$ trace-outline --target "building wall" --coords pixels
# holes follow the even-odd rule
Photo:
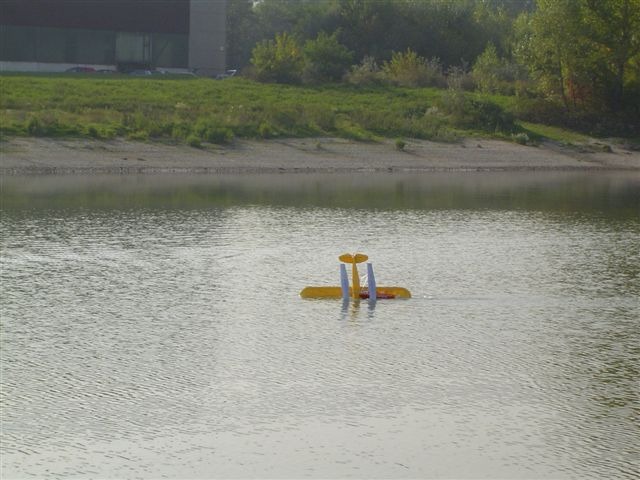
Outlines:
[[[189,23],[189,0],[0,0],[0,16],[3,25],[30,26],[138,32],[188,33]]]
[[[115,64],[115,54],[113,46],[115,42],[115,32],[103,30],[96,31],[81,29],[69,29],[49,27],[27,26],[9,26],[3,25],[0,30],[0,59],[7,61],[14,61],[86,63]]]
[[[3,69],[23,69],[28,63],[39,64],[39,69],[58,64],[108,65],[136,64],[165,68],[179,68],[197,70],[199,74],[212,75],[223,72],[225,68],[226,16],[226,0],[0,0],[0,59]]]
[[[200,75],[213,75],[224,72],[226,63],[226,0],[190,0],[189,50],[189,67],[194,70]]]

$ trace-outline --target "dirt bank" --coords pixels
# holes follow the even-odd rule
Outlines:
[[[315,139],[295,139],[260,141],[236,141],[232,146],[211,146],[201,149],[187,147],[125,141],[67,140],[14,138],[0,143],[0,174],[80,174],[103,173],[217,173],[330,172],[395,171],[401,172],[475,170],[485,171],[530,170],[640,170],[640,153],[615,146],[594,145],[580,148],[564,147],[549,143],[534,147],[493,140],[468,139],[456,144],[447,144],[416,140],[408,141],[403,152],[397,149],[393,141],[374,143],[363,143],[331,138]]]

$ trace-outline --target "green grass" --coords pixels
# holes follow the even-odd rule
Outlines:
[[[537,137],[544,138],[558,142],[568,144],[580,144],[587,143],[590,139],[590,137],[564,128],[526,122],[519,122],[523,129]]]
[[[218,81],[189,77],[134,77],[115,75],[29,75],[8,74],[0,76],[0,131],[3,136],[75,137],[105,139],[120,137],[142,140],[167,141],[201,147],[203,143],[229,143],[235,138],[261,138],[333,136],[369,142],[381,138],[417,138],[451,142],[462,135],[478,135],[508,138],[520,129],[506,112],[513,103],[513,98],[467,94],[451,95],[448,91],[431,88],[359,87],[344,84],[313,87],[263,84],[240,78]],[[525,128],[541,135],[548,135],[529,123]]]

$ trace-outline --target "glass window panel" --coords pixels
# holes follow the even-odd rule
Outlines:
[[[7,61],[36,61],[37,55],[37,27],[19,27],[2,25],[0,28],[0,59]]]
[[[179,34],[153,34],[153,65],[160,67],[186,68],[188,65],[188,36]]]

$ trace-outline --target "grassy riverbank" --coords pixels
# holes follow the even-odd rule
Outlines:
[[[448,141],[470,135],[495,136],[522,141],[535,140],[537,125],[519,125],[513,113],[514,101],[508,97],[483,97],[435,89],[416,89],[393,87],[358,88],[345,85],[310,87],[262,84],[238,78],[222,81],[194,78],[182,79],[81,76],[4,75],[0,77],[0,122],[2,134],[11,136],[76,137],[106,139],[121,137],[137,140],[161,140],[198,146],[201,142],[226,143],[235,138],[261,138],[331,136],[366,141],[379,137],[394,138],[402,137]]]
[[[217,81],[198,78],[130,77],[126,76],[12,75],[0,75],[0,130],[3,136],[70,137],[103,139],[122,138],[201,146],[204,142],[220,144],[229,143],[235,138],[252,139],[329,136],[364,141],[386,138],[413,138],[448,142],[470,136],[495,137],[527,144],[548,137],[552,131],[555,140],[573,142],[584,137],[575,133],[519,121],[516,97],[486,96],[433,88],[355,87],[347,85],[297,86],[262,84],[239,78]],[[398,140],[397,145],[401,149],[403,142]]]

